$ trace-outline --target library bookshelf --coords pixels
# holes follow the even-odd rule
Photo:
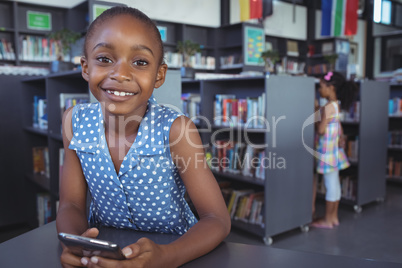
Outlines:
[[[182,81],[182,93],[197,93],[201,95],[200,114],[204,120],[199,123],[199,130],[204,144],[214,145],[215,139],[248,141],[256,144],[263,145],[266,155],[275,155],[276,159],[282,158],[286,163],[286,167],[266,166],[263,171],[265,179],[258,179],[254,176],[246,176],[241,173],[233,173],[226,170],[212,169],[217,181],[223,184],[228,184],[236,190],[251,190],[255,192],[263,192],[262,224],[253,224],[248,220],[232,218],[233,226],[263,238],[265,244],[271,244],[273,240],[272,236],[297,228],[308,231],[307,224],[311,222],[312,179],[313,173],[313,156],[308,153],[304,146],[313,147],[313,124],[304,124],[308,117],[314,113],[313,107],[314,95],[314,79],[305,77],[273,76],[261,76],[226,79]],[[268,125],[259,128],[235,125],[231,126],[213,125],[206,122],[214,122],[214,110],[212,106],[216,99],[216,94],[231,94],[238,98],[257,98],[265,93],[265,103],[264,116]]]
[[[81,77],[81,71],[71,71],[63,73],[53,74],[46,76],[32,77],[23,79],[21,85],[21,91],[22,123],[24,131],[25,140],[24,151],[24,170],[25,176],[34,186],[29,197],[30,224],[34,226],[39,224],[38,221],[36,198],[38,195],[44,193],[48,199],[48,221],[54,220],[56,216],[59,190],[59,176],[62,154],[60,154],[60,150],[63,146],[61,131],[61,124],[62,112],[60,108],[60,93],[88,93],[88,89],[87,82]],[[34,125],[34,111],[33,106],[34,96],[40,96],[47,100],[47,128],[39,128]],[[44,173],[40,173],[34,172],[33,148],[47,148],[47,157],[45,165],[48,171]]]
[[[401,162],[402,164],[402,112],[400,109],[401,105],[402,91],[402,83],[390,83],[390,98],[388,106],[389,110],[388,112],[389,116],[389,122],[388,143],[387,141],[388,147],[387,172],[386,175],[387,181],[397,183],[402,183]]]
[[[359,89],[357,99],[359,109],[352,108],[354,115],[352,119],[347,115],[345,119],[341,122],[344,134],[353,142],[357,142],[356,152],[354,156],[348,155],[351,166],[340,172],[342,194],[341,203],[352,206],[357,213],[362,212],[362,206],[375,201],[383,201],[385,197],[385,185],[384,172],[387,160],[388,116],[388,109],[389,87],[387,83],[366,80],[357,83]],[[317,194],[323,199],[323,194]],[[348,147],[345,152],[348,154]],[[343,180],[348,177],[348,180]]]

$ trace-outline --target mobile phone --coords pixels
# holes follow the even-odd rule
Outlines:
[[[84,257],[99,256],[107,258],[121,260],[126,259],[119,246],[115,243],[108,241],[97,239],[80,236],[66,233],[59,233],[58,236],[59,240],[67,247],[69,248],[72,253],[78,256]]]

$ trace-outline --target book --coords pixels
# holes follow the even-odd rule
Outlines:
[[[38,99],[37,107],[37,111],[38,127],[40,129],[46,130],[48,127],[47,108],[47,99],[39,98],[41,99]]]
[[[50,222],[51,222],[51,202],[50,195],[46,193],[38,193],[37,196],[37,215],[38,225],[41,226]]]
[[[43,175],[47,177],[48,178],[50,177],[49,162],[49,155],[48,148],[46,147],[33,147],[32,149],[33,163],[33,173],[39,175]]]
[[[89,94],[87,93],[60,93],[59,97],[60,103],[60,108],[61,118],[63,117],[64,111],[71,107],[81,103],[88,103],[89,101]]]

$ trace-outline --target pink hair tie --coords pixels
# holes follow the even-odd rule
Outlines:
[[[328,72],[327,75],[324,76],[324,78],[326,81],[330,81],[333,74],[333,72]]]

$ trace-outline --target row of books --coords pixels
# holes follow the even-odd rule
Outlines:
[[[34,96],[33,105],[33,127],[45,130],[48,128],[48,124],[47,105],[47,100],[45,97],[36,95]]]
[[[328,72],[329,70],[329,64],[314,64],[316,65],[311,65],[307,66],[307,74],[309,75],[313,75],[318,74],[316,75],[323,74],[324,74]]]
[[[388,176],[392,177],[393,176],[402,176],[402,160],[396,159],[392,158],[394,157],[389,157],[388,159],[387,172]]]
[[[300,62],[293,60],[287,59],[285,56],[282,61],[282,67],[285,69],[286,73],[293,74],[304,74],[304,70],[306,65],[305,62]]]
[[[402,148],[402,131],[391,131],[389,132],[388,133],[388,145],[391,146],[401,146]]]
[[[197,69],[215,70],[215,57],[208,56],[204,56],[200,53],[196,53],[195,55],[190,57],[189,61],[190,67]],[[179,53],[171,52],[167,51],[169,52],[165,52],[164,58],[169,67],[175,68],[179,68],[183,66],[183,55]]]
[[[227,172],[235,174],[241,174],[244,176],[254,177],[263,180],[265,179],[265,171],[269,168],[273,168],[275,155],[269,154],[267,156],[264,148],[258,148],[254,145],[226,140],[217,140],[211,144],[211,158],[208,163],[209,163],[211,170],[222,172]]]
[[[0,41],[0,60],[15,60],[15,54],[12,43],[9,41],[3,38]]]
[[[49,148],[40,146],[38,147],[33,147],[32,149],[33,163],[33,173],[36,175],[42,175],[48,177],[46,178],[50,178],[49,159],[49,154],[48,149]]]
[[[376,75],[375,79],[378,81],[382,81],[394,83],[401,83],[402,81],[402,68],[399,68],[393,71],[381,72],[380,74]]]
[[[256,98],[236,99],[236,96],[232,94],[219,94],[215,95],[214,116],[214,124],[218,126],[245,126],[249,128],[266,128],[265,116],[266,102],[265,93],[262,93],[262,95]]]
[[[51,212],[51,198],[49,194],[45,193],[38,193],[36,198],[37,204],[37,217],[39,226],[41,226],[48,223],[52,221]]]
[[[19,56],[21,60],[31,61],[35,61],[44,62],[56,60],[61,56],[67,61],[66,57],[69,55],[63,55],[60,42],[55,40],[43,37],[37,36],[25,35],[27,36],[21,36],[19,41],[21,49]]]
[[[61,93],[59,94],[60,104],[60,112],[62,117],[64,112],[64,111],[71,107],[77,105],[75,104],[88,103],[89,101],[89,94],[87,93]]]
[[[242,190],[237,190],[229,188],[221,189],[224,198],[230,215],[232,219],[242,221],[247,223],[259,225],[264,228],[264,192],[256,192],[253,190],[246,189]]]
[[[359,122],[360,120],[360,101],[356,101],[354,102],[353,102],[349,109],[350,110],[341,110],[340,115],[340,120],[346,122]]]
[[[390,99],[388,103],[388,112],[390,116],[402,116],[402,99],[399,97],[395,97],[391,99]]]
[[[193,120],[194,123],[199,123],[200,121],[198,117],[200,114],[200,108],[201,98],[200,94],[196,93],[182,93],[181,97],[182,109],[183,113],[188,117]]]
[[[358,161],[358,156],[359,156],[358,152],[359,148],[359,137],[357,136],[355,137],[347,137],[346,144],[345,152],[347,156],[350,161]]]
[[[220,64],[221,68],[224,67],[229,67],[241,64],[243,63],[243,58],[241,54],[232,54],[234,55],[222,56],[220,58]]]
[[[356,200],[357,192],[357,181],[356,177],[352,176],[340,176],[341,188],[341,198],[349,200]],[[322,178],[318,180],[317,185],[317,193],[324,194],[325,196],[326,191],[323,179]]]

